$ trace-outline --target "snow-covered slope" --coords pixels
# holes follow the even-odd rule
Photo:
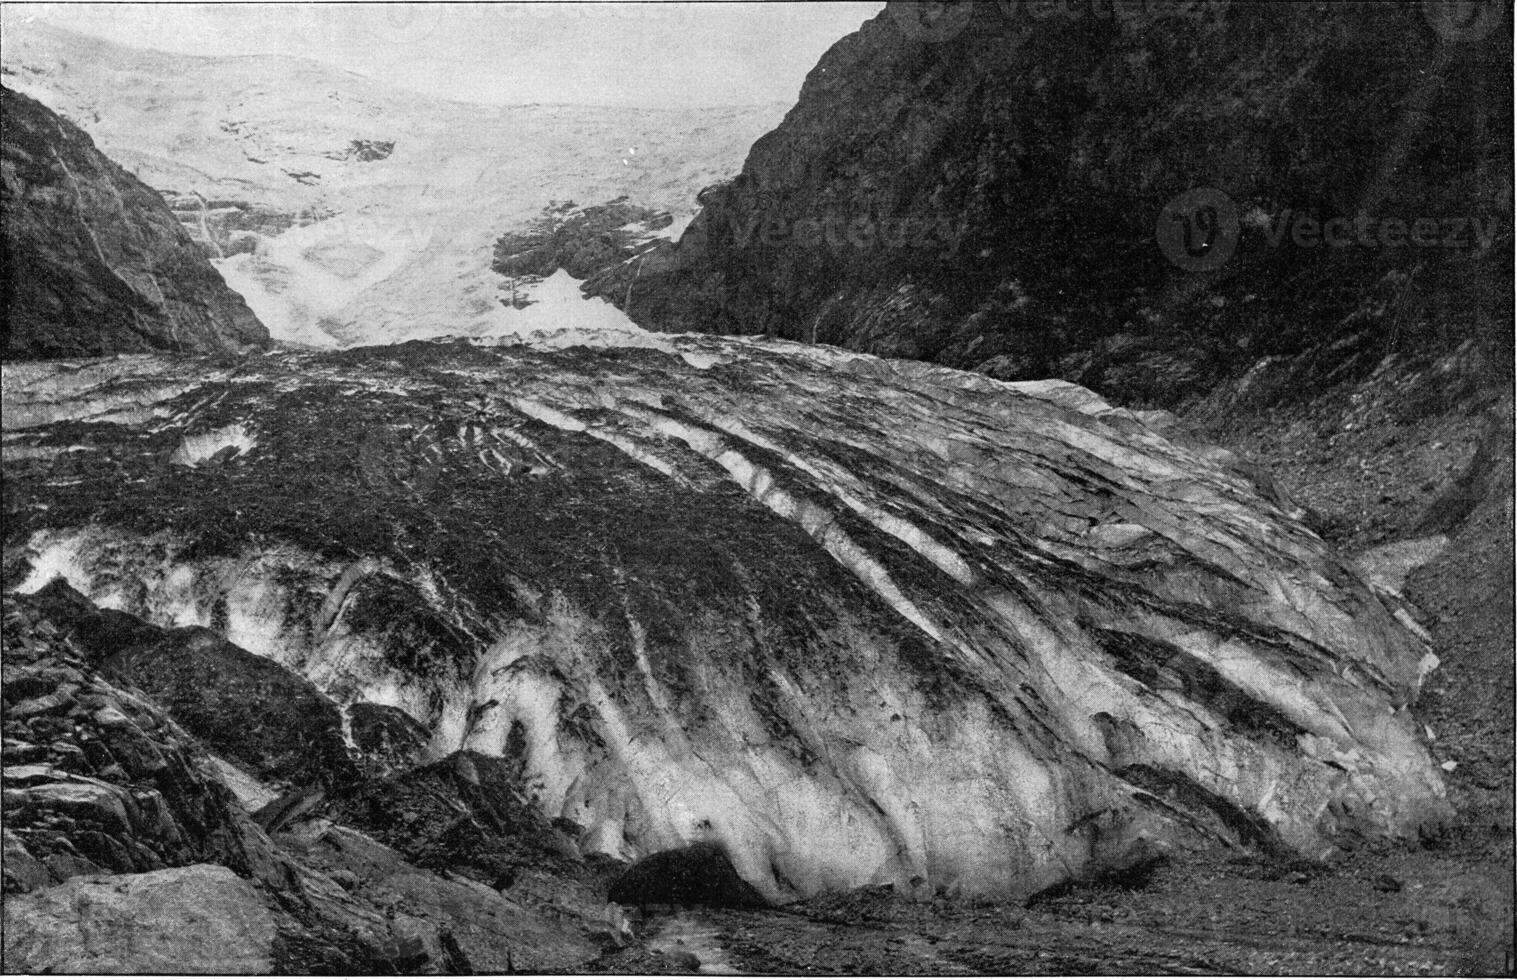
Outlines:
[[[750,143],[779,120],[783,106],[658,110],[552,105],[501,107],[435,100],[316,62],[281,57],[193,57],[130,48],[14,17],[5,19],[4,82],[81,124],[106,154],[167,195],[191,229],[201,233],[228,283],[241,293],[277,339],[322,346],[400,340],[423,335],[497,333],[503,326],[495,276],[489,270],[491,243],[502,231],[526,221],[550,200],[602,201],[620,196],[688,218],[699,189],[737,171]]]

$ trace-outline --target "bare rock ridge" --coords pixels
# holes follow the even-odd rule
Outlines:
[[[611,262],[588,286],[649,329],[769,335],[981,371],[1008,381],[1062,376],[1124,403],[1174,404],[1265,361],[1320,353],[1286,388],[1309,391],[1337,368],[1366,375],[1386,352],[1443,354],[1471,336],[1493,348],[1495,364],[1511,362],[1511,94],[1511,33],[1506,23],[1479,39],[1444,39],[1420,3],[965,3],[896,3],[824,54],[783,123],[753,144],[739,177],[702,192],[702,210],[676,244],[661,245],[633,264]],[[1156,241],[1167,216],[1169,229],[1215,217],[1176,264]],[[1196,191],[1209,195],[1188,210],[1179,197]]]
[[[101,154],[87,134],[32,99],[6,89],[0,91],[6,137],[3,150],[4,278],[4,356],[9,359],[166,350],[192,352],[237,352],[268,343],[268,333],[237,293],[231,290],[182,228],[159,195]]]
[[[307,757],[371,746],[325,783],[326,799],[282,804],[359,825],[417,862],[470,853],[478,877],[505,882],[554,853],[617,862],[707,843],[768,903],[880,883],[904,893],[1018,896],[1194,849],[1225,848],[1318,859],[1358,836],[1415,836],[1449,813],[1423,730],[1406,711],[1436,659],[1398,596],[1372,588],[1220,454],[1185,449],[1083,389],[1061,382],[1006,384],[968,373],[778,342],[682,337],[668,351],[429,344],[247,358],[233,371],[160,358],[10,371],[6,384],[7,586],[35,593],[60,575],[92,602],[171,630],[149,651],[119,650],[104,663],[140,683],[244,774],[299,790],[313,782],[234,702],[268,691],[297,707]],[[181,447],[236,429],[238,450],[186,455]],[[249,656],[305,678],[298,684],[261,679]],[[106,615],[79,636],[111,636],[124,628]],[[228,697],[227,716],[194,707]]]
[[[518,288],[530,282],[539,281],[562,269],[580,280],[596,273],[608,266],[630,262],[658,242],[666,240],[660,233],[673,225],[671,214],[631,204],[623,196],[599,206],[579,207],[572,201],[550,203],[536,220],[520,231],[507,233],[495,241],[491,269],[505,278],[513,298],[502,303],[515,303]]]
[[[277,665],[230,646],[196,689],[172,692],[160,708],[163,686],[140,691],[142,657],[167,673],[204,669],[179,631],[159,629],[120,612],[99,609],[58,581],[38,595],[4,597],[4,953],[7,969],[23,972],[459,973],[512,971],[561,972],[585,968],[621,937],[602,936],[600,888],[586,867],[544,847],[554,831],[518,804],[506,852],[461,830],[476,820],[503,820],[492,796],[510,792],[486,760],[469,769],[473,781],[429,779],[427,769],[399,782],[381,779],[361,789],[338,765],[326,778],[328,792],[310,792],[309,774],[289,765],[257,765],[261,748],[290,730],[292,713],[336,707],[317,694],[282,715],[289,692],[309,686]],[[428,804],[448,815],[399,835],[387,823]],[[236,697],[257,716],[232,729],[212,714]],[[486,882],[521,879],[508,897]],[[557,898],[551,915],[541,910],[546,893]]]

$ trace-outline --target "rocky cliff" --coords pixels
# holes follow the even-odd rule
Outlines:
[[[152,358],[69,369],[30,364],[5,376],[7,585],[31,593],[61,576],[92,601],[173,631],[151,652],[123,650],[107,661],[251,777],[325,787],[340,798],[334,813],[421,860],[443,844],[492,862],[479,875],[529,866],[512,831],[551,819],[574,853],[621,861],[698,843],[718,844],[739,876],[770,902],[888,882],[903,895],[1020,896],[1181,852],[1217,848],[1320,858],[1355,835],[1413,836],[1448,814],[1440,774],[1408,709],[1435,661],[1403,602],[1363,581],[1221,452],[1167,441],[1134,415],[1067,383],[1005,384],[974,374],[784,343],[683,337],[658,348],[547,349],[433,344],[246,358],[234,372]],[[255,733],[260,710],[237,704],[270,691],[303,752]],[[503,786],[454,810],[426,787]],[[309,681],[280,687],[239,661],[251,654]],[[354,768],[383,773],[383,788],[342,796]],[[250,680],[197,710],[193,701],[230,672]],[[346,765],[337,732],[380,750]]]
[[[1468,24],[1439,18],[1440,5],[1413,3],[1092,3],[895,3],[823,56],[782,124],[754,144],[739,177],[702,193],[703,210],[680,240],[631,265],[612,265],[590,286],[652,329],[777,336],[969,368],[1007,379],[1064,377],[1126,402],[1175,403],[1268,358],[1319,352],[1320,366],[1292,386],[1307,389],[1344,364],[1363,376],[1388,352],[1447,352],[1472,335],[1509,362],[1511,305],[1511,39],[1502,4],[1467,5]]]
[[[297,676],[198,630],[165,630],[115,610],[100,610],[59,580],[37,595],[4,598],[4,955],[8,969],[23,972],[445,973],[582,970],[623,938],[603,929],[598,889],[584,887],[589,869],[532,843],[549,844],[555,831],[516,804],[510,857],[458,832],[459,822],[502,820],[494,798],[509,793],[486,761],[467,767],[472,780],[378,780],[359,796],[340,765],[322,775],[342,824],[315,811],[325,797],[297,766],[266,758],[260,749],[269,744],[296,745],[338,709]],[[490,886],[511,858],[531,869],[509,898]],[[425,811],[427,822],[399,840],[388,824]],[[553,884],[553,910],[533,894],[534,875]],[[197,686],[174,691],[173,676],[198,672]],[[249,713],[230,724],[216,713],[228,705]],[[435,822],[427,804],[454,818]],[[464,767],[446,759],[438,767],[451,773]],[[147,660],[158,674],[140,673]]]
[[[268,332],[201,253],[158,194],[101,154],[83,131],[26,96],[5,89],[0,94],[6,136],[3,149],[4,279],[4,356],[9,359],[150,351],[236,352],[268,343]]]

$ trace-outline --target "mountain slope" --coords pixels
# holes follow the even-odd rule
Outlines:
[[[1340,345],[1307,385],[1348,361],[1362,376],[1387,352],[1446,352],[1472,335],[1508,362],[1511,339],[1511,43],[1508,25],[1467,41],[1445,39],[1417,3],[1260,3],[1104,5],[946,4],[936,25],[911,26],[939,5],[899,3],[836,44],[818,63],[782,124],[755,143],[738,178],[703,195],[704,209],[677,244],[652,251],[634,268],[612,268],[592,288],[629,308],[640,325],[665,330],[768,334],[980,370],[1005,379],[1064,376],[1117,399],[1170,405],[1241,374],[1260,359]]]
[[[5,131],[0,209],[4,216],[4,356],[9,359],[148,351],[235,352],[267,343],[268,334],[237,293],[232,291],[181,227],[159,195],[100,153],[85,133],[26,96],[0,88],[0,111]]]
[[[670,110],[544,105],[497,107],[435,100],[312,61],[262,56],[206,58],[139,50],[14,18],[6,23],[5,80],[79,123],[113,156],[171,199],[180,216],[278,339],[323,346],[487,331],[501,327],[498,283],[489,270],[492,240],[504,230],[526,222],[551,200],[603,201],[625,195],[646,206],[688,214],[699,189],[735,172],[748,145],[781,115],[779,106]]]

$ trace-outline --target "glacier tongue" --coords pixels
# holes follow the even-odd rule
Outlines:
[[[7,482],[51,506],[20,511],[33,591],[60,574],[94,600],[166,624],[202,623],[304,675],[338,702],[395,706],[428,727],[433,758],[464,748],[520,761],[524,789],[548,814],[578,824],[580,849],[628,858],[704,839],[724,843],[738,872],[772,901],[881,882],[915,894],[1015,895],[1185,848],[1248,847],[1321,857],[1341,832],[1406,836],[1447,813],[1443,788],[1420,729],[1404,710],[1434,662],[1396,596],[1371,588],[1318,539],[1213,459],[1170,442],[1083,389],[1060,383],[1012,385],[936,368],[769,341],[670,337],[656,347],[544,348],[430,343],[247,359],[232,381],[196,382],[197,363],[132,359],[73,372],[6,373],[6,404],[38,407],[36,424],[7,437]],[[119,424],[90,426],[81,481],[49,485],[47,456],[13,450],[107,407]],[[163,466],[164,454],[237,424],[259,433],[255,444],[187,467]]]

